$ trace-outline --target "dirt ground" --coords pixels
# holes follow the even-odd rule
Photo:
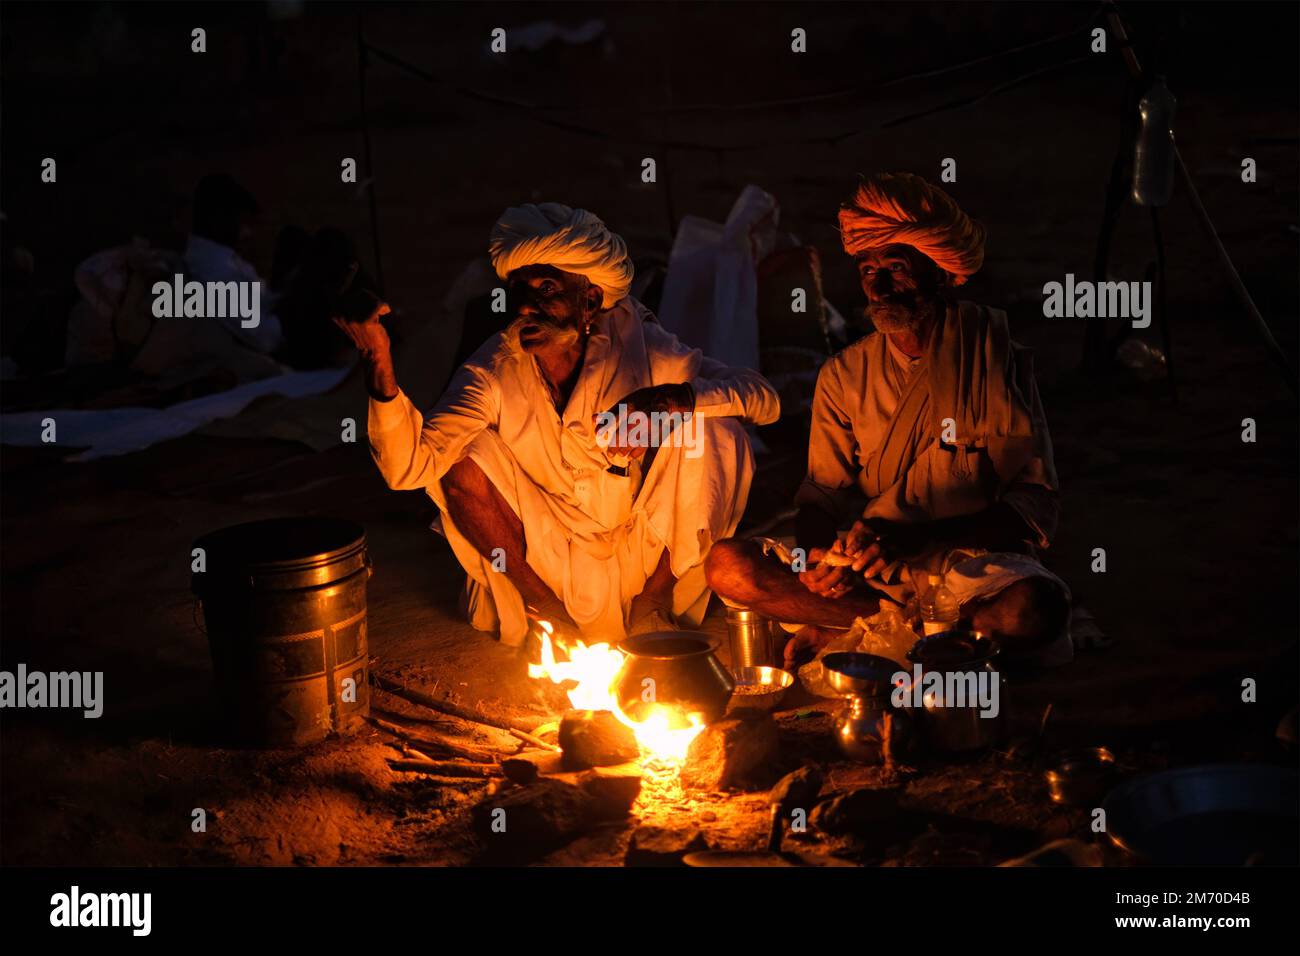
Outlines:
[[[1009,691],[1014,720],[1007,746],[972,763],[924,763],[902,783],[917,825],[871,861],[994,863],[1062,835],[1088,836],[1081,816],[1048,803],[1035,757],[1072,745],[1107,745],[1136,769],[1218,761],[1286,761],[1273,727],[1297,699],[1297,409],[1232,296],[1181,191],[1164,214],[1177,401],[1163,379],[1081,376],[1082,322],[1041,318],[1041,283],[1088,273],[1117,131],[1121,67],[1114,61],[1054,71],[966,106],[882,130],[881,122],[997,88],[1013,69],[1002,63],[811,106],[664,115],[649,111],[657,102],[734,102],[829,89],[856,78],[845,58],[863,38],[850,6],[817,9],[813,36],[833,36],[837,55],[797,75],[729,66],[759,55],[752,36],[710,53],[707,37],[728,36],[725,8],[673,8],[670,25],[641,5],[606,12],[612,45],[540,51],[503,68],[454,32],[488,29],[483,11],[436,24],[412,8],[382,8],[366,21],[370,41],[444,72],[437,88],[376,65],[368,88],[387,291],[408,341],[441,317],[437,305],[507,203],[551,197],[597,210],[642,255],[667,254],[670,214],[722,218],[744,183],[757,182],[781,200],[783,225],[823,251],[828,296],[846,313],[861,306],[833,232],[834,210],[860,170],[899,168],[936,176],[940,157],[959,158],[955,197],[989,226],[988,258],[968,297],[1009,309],[1016,338],[1033,349],[1063,489],[1062,530],[1046,557],[1112,643],[1052,672],[1016,675]],[[7,864],[462,864],[476,856],[466,816],[471,790],[433,786],[388,770],[391,749],[377,731],[292,752],[228,749],[212,703],[212,666],[189,586],[189,547],[199,534],[244,520],[294,514],[341,516],[364,525],[375,570],[369,589],[369,638],[376,671],[494,713],[550,718],[555,700],[528,683],[521,659],[459,618],[460,571],[444,541],[428,530],[434,507],[423,494],[388,491],[361,442],[315,452],[296,442],[198,433],[120,458],[65,464],[66,449],[2,448],[0,523],[2,666],[105,671],[106,711],[98,721],[65,712],[5,711],[0,729],[0,860]],[[285,51],[273,74],[253,71],[245,32],[218,22],[208,64],[167,57],[181,23],[138,17],[80,21],[65,44],[56,22],[23,7],[5,14],[6,229],[34,251],[43,276],[65,276],[85,254],[140,231],[162,241],[183,231],[185,194],[203,171],[228,169],[263,199],[268,237],[284,222],[343,225],[368,243],[365,196],[337,183],[338,157],[357,154],[354,21],[325,14],[275,27]],[[1170,71],[1180,98],[1179,143],[1227,247],[1294,367],[1297,341],[1297,116],[1295,87],[1276,84],[1267,64],[1196,57],[1211,30],[1196,18]],[[604,828],[542,862],[619,863],[635,823],[686,812],[717,849],[758,847],[767,831],[762,795],[744,794],[639,808],[638,818]],[[1088,6],[1035,7],[1013,17],[973,13],[920,54],[883,50],[868,72],[874,80],[944,64],[1078,25]],[[807,423],[796,419],[771,427],[746,522],[756,522],[785,506],[799,478]],[[829,792],[873,781],[829,751],[828,719],[797,698],[779,719],[789,758],[826,760]],[[545,114],[617,132],[631,143],[570,135],[454,92],[456,83],[573,108]],[[1135,280],[1154,256],[1147,223],[1130,207],[1117,234],[1111,272]],[[753,146],[665,153],[670,195],[637,179],[645,138]],[[58,190],[13,188],[13,168],[45,153],[52,141],[62,152]],[[891,9],[876,28],[912,38],[942,18],[936,5]],[[449,350],[402,359],[426,366],[416,400],[426,405],[451,364]],[[1295,34],[1295,9],[1278,5],[1245,38]],[[342,392],[362,422],[365,396],[355,379]],[[865,129],[836,144],[772,144]],[[1240,183],[1240,157],[1257,158],[1259,182]],[[375,705],[414,718],[404,703],[379,693]],[[208,810],[207,833],[191,832],[192,809]],[[1038,750],[1029,747],[1048,704],[1052,714]],[[1258,681],[1258,703],[1242,702],[1242,679]],[[1106,573],[1090,570],[1096,547],[1106,548]],[[1257,423],[1255,443],[1240,440],[1245,417]],[[453,322],[432,337],[452,343],[460,332]],[[704,629],[725,634],[716,605]]]

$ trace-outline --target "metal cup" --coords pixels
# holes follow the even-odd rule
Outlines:
[[[750,609],[727,606],[726,611],[726,620],[729,638],[732,673],[746,667],[780,666],[780,662],[776,660],[775,623]]]

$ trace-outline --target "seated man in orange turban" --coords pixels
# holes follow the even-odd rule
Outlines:
[[[785,648],[790,665],[888,602],[907,603],[940,572],[969,624],[1000,639],[1006,652],[1051,664],[1071,659],[1068,588],[1035,558],[1035,548],[1048,546],[1058,518],[1057,482],[1048,432],[1028,351],[1011,341],[1005,313],[954,298],[952,291],[983,265],[984,231],[941,190],[913,174],[879,174],[866,180],[839,214],[844,250],[855,258],[875,331],[829,359],[819,373],[812,411],[808,472],[798,492],[795,542],[805,559],[790,573],[757,542],[734,539],[716,545],[705,564],[709,585],[730,603],[746,606],[774,620],[805,625]]]

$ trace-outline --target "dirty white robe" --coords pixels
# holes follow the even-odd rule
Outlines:
[[[534,358],[520,348],[514,326],[488,340],[462,367],[427,420],[402,392],[390,402],[370,401],[368,428],[372,454],[390,488],[426,490],[442,511],[442,529],[467,574],[467,602],[471,623],[482,630],[498,629],[504,643],[519,645],[529,628],[521,596],[505,574],[493,570],[491,556],[480,555],[450,519],[441,480],[450,467],[467,455],[477,463],[523,523],[528,564],[559,597],[589,639],[618,640],[625,636],[625,614],[668,547],[676,581],[672,611],[693,624],[702,616],[708,597],[701,564],[713,542],[732,535],[742,515],[753,471],[753,457],[741,422],[767,424],[779,417],[779,397],[756,371],[726,367],[685,346],[654,322],[648,310],[629,297],[600,313],[592,329],[578,380],[562,414],[556,411]],[[640,387],[687,381],[695,387],[697,424],[684,427],[679,446],[661,446],[647,475],[634,466],[626,477],[607,471],[611,461],[597,442],[592,418]]]

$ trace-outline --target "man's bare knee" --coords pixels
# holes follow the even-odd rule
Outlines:
[[[704,562],[706,581],[714,592],[730,600],[746,604],[753,600],[757,593],[753,585],[753,570],[757,546],[750,542],[737,539],[728,539],[718,542],[711,548]]]

